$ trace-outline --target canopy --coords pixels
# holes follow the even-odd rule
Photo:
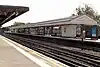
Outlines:
[[[5,23],[9,21],[22,14],[30,10],[29,9],[28,7],[20,6],[12,6],[4,5],[0,5],[0,27]]]

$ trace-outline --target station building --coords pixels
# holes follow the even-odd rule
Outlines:
[[[18,26],[10,27],[10,30],[13,32],[23,33],[37,35],[43,35],[56,36],[71,37],[77,37],[79,34],[80,36],[83,28],[86,32],[86,35],[89,36],[93,35],[92,34],[92,30],[91,32],[93,26],[97,26],[97,22],[92,19],[86,15],[82,15],[80,16],[72,16],[65,18],[58,19],[46,21],[34,23],[29,23],[25,25]]]

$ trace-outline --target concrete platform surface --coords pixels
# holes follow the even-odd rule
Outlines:
[[[4,41],[0,35],[0,67],[41,67],[39,65],[29,59],[18,51],[7,43],[7,42]]]

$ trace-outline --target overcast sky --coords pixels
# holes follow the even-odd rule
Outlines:
[[[24,14],[14,19],[3,25],[4,26],[8,26],[12,24],[17,21],[18,22],[23,22],[28,23],[26,22],[34,23],[36,22],[50,20],[60,18],[67,17],[71,15],[71,14],[75,12],[75,8],[79,7],[78,6],[83,4],[83,3],[87,4],[91,4],[92,7],[97,10],[100,15],[100,7],[99,3],[100,4],[99,0],[2,0],[0,3],[0,5],[10,5],[21,6],[25,6],[29,7],[30,10]]]

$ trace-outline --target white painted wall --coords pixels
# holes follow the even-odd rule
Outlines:
[[[97,22],[92,19],[89,17],[85,15],[81,15],[83,16],[79,16],[78,18],[71,20],[69,24],[79,24],[92,25],[97,25]]]
[[[76,25],[65,25],[63,26],[62,26],[61,30],[62,28],[62,36],[71,37],[76,37]]]

